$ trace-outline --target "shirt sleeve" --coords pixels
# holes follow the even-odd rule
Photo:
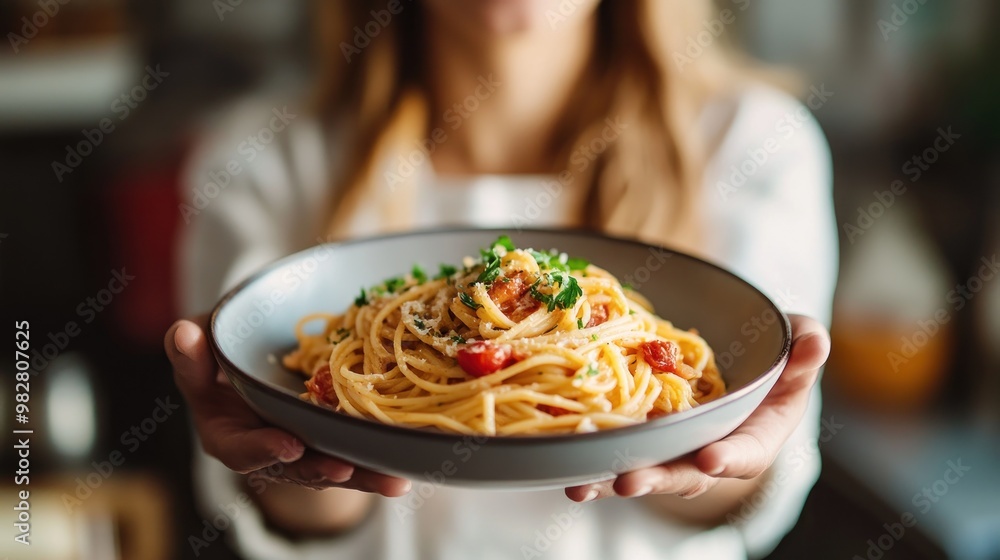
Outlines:
[[[318,243],[329,190],[329,170],[337,157],[324,154],[324,140],[316,123],[290,112],[286,106],[246,101],[209,126],[210,131],[194,151],[185,171],[180,210],[183,225],[179,243],[178,266],[181,303],[186,316],[210,311],[224,293],[259,268],[294,251]],[[195,446],[193,468],[197,502],[207,524],[220,531],[227,528],[227,539],[242,557],[273,560],[300,558],[364,558],[381,541],[375,526],[340,538],[293,542],[270,530],[242,484],[242,478]],[[188,541],[196,553],[212,543],[203,538]]]
[[[803,105],[785,94],[759,87],[744,93],[731,116],[729,128],[707,169],[705,194],[710,236],[709,255],[758,287],[786,312],[810,315],[829,326],[838,264],[837,232],[832,201],[832,171],[828,145],[817,122]],[[777,458],[768,478],[729,520],[741,534],[750,556],[766,556],[795,523],[807,496],[820,474],[820,461],[817,445],[821,399],[818,385],[813,391],[806,415]]]

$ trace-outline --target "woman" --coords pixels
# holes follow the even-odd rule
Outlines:
[[[191,313],[208,309],[225,290],[263,264],[322,239],[449,224],[510,227],[588,227],[692,250],[732,267],[780,300],[786,308],[827,321],[835,274],[835,228],[831,209],[828,153],[820,131],[796,101],[740,75],[703,30],[739,16],[741,5],[713,14],[708,1],[685,0],[476,0],[416,0],[412,1],[317,3],[322,30],[320,95],[310,116],[267,105],[244,106],[214,134],[192,167],[190,190],[208,202],[187,210],[182,262],[185,305]],[[196,468],[208,518],[228,512],[237,549],[251,558],[595,558],[739,558],[767,553],[792,525],[818,473],[816,379],[830,344],[820,321],[795,314],[792,358],[762,406],[730,436],[680,460],[561,492],[497,493],[432,486],[407,503],[412,482],[382,475],[306,449],[294,436],[268,426],[248,409],[220,375],[206,343],[204,317],[180,321],[167,332],[166,344],[204,449]]]

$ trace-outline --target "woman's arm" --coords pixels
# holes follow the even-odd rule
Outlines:
[[[705,205],[711,241],[707,254],[761,288],[787,313],[803,313],[818,320],[792,316],[794,343],[792,359],[761,407],[735,433],[683,460],[621,476],[610,487],[598,489],[598,495],[636,496],[646,486],[664,495],[644,499],[656,508],[691,522],[710,523],[736,518],[751,552],[765,552],[790,528],[820,469],[815,448],[819,407],[818,390],[814,386],[830,344],[824,326],[829,320],[837,266],[836,228],[830,191],[832,182],[828,148],[819,127],[800,103],[776,91],[761,88],[743,94],[705,176]],[[765,499],[752,501],[761,507],[744,507],[751,495],[766,486],[778,488]],[[570,498],[583,499],[592,488],[569,490]],[[764,163],[751,160],[763,150],[768,156]],[[749,176],[732,177],[738,170],[753,169]],[[668,494],[688,496],[686,500]]]
[[[409,482],[379,475],[305,449],[293,435],[266,425],[241,400],[218,369],[207,343],[205,317],[193,317],[210,309],[225,290],[269,262],[317,241],[329,186],[327,179],[332,158],[326,156],[318,127],[303,115],[274,134],[275,141],[252,153],[242,148],[248,135],[273,122],[273,106],[251,103],[235,109],[226,121],[218,124],[192,159],[182,193],[181,217],[184,223],[179,250],[181,298],[185,312],[194,318],[177,322],[166,335],[165,346],[174,367],[176,381],[188,402],[202,448],[195,467],[202,500],[211,508],[225,496],[244,492],[260,509],[268,524],[290,535],[312,535],[337,532],[352,528],[364,518],[374,502],[371,492],[397,496],[409,489]]]

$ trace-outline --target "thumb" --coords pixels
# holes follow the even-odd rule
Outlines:
[[[167,332],[164,345],[174,369],[175,381],[181,391],[189,402],[201,401],[210,397],[217,390],[216,377],[217,366],[208,342],[206,331],[207,316],[200,316],[190,320],[184,319],[175,322]]]

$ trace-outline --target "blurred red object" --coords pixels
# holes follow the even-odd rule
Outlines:
[[[178,206],[180,202],[177,188],[180,168],[180,157],[156,165],[125,172],[106,192],[105,207],[108,213],[107,233],[111,244],[110,259],[115,266],[122,267],[136,279],[119,295],[113,310],[115,323],[125,338],[138,345],[159,348],[165,331],[177,316],[176,293],[174,282],[174,244],[178,229]]]

